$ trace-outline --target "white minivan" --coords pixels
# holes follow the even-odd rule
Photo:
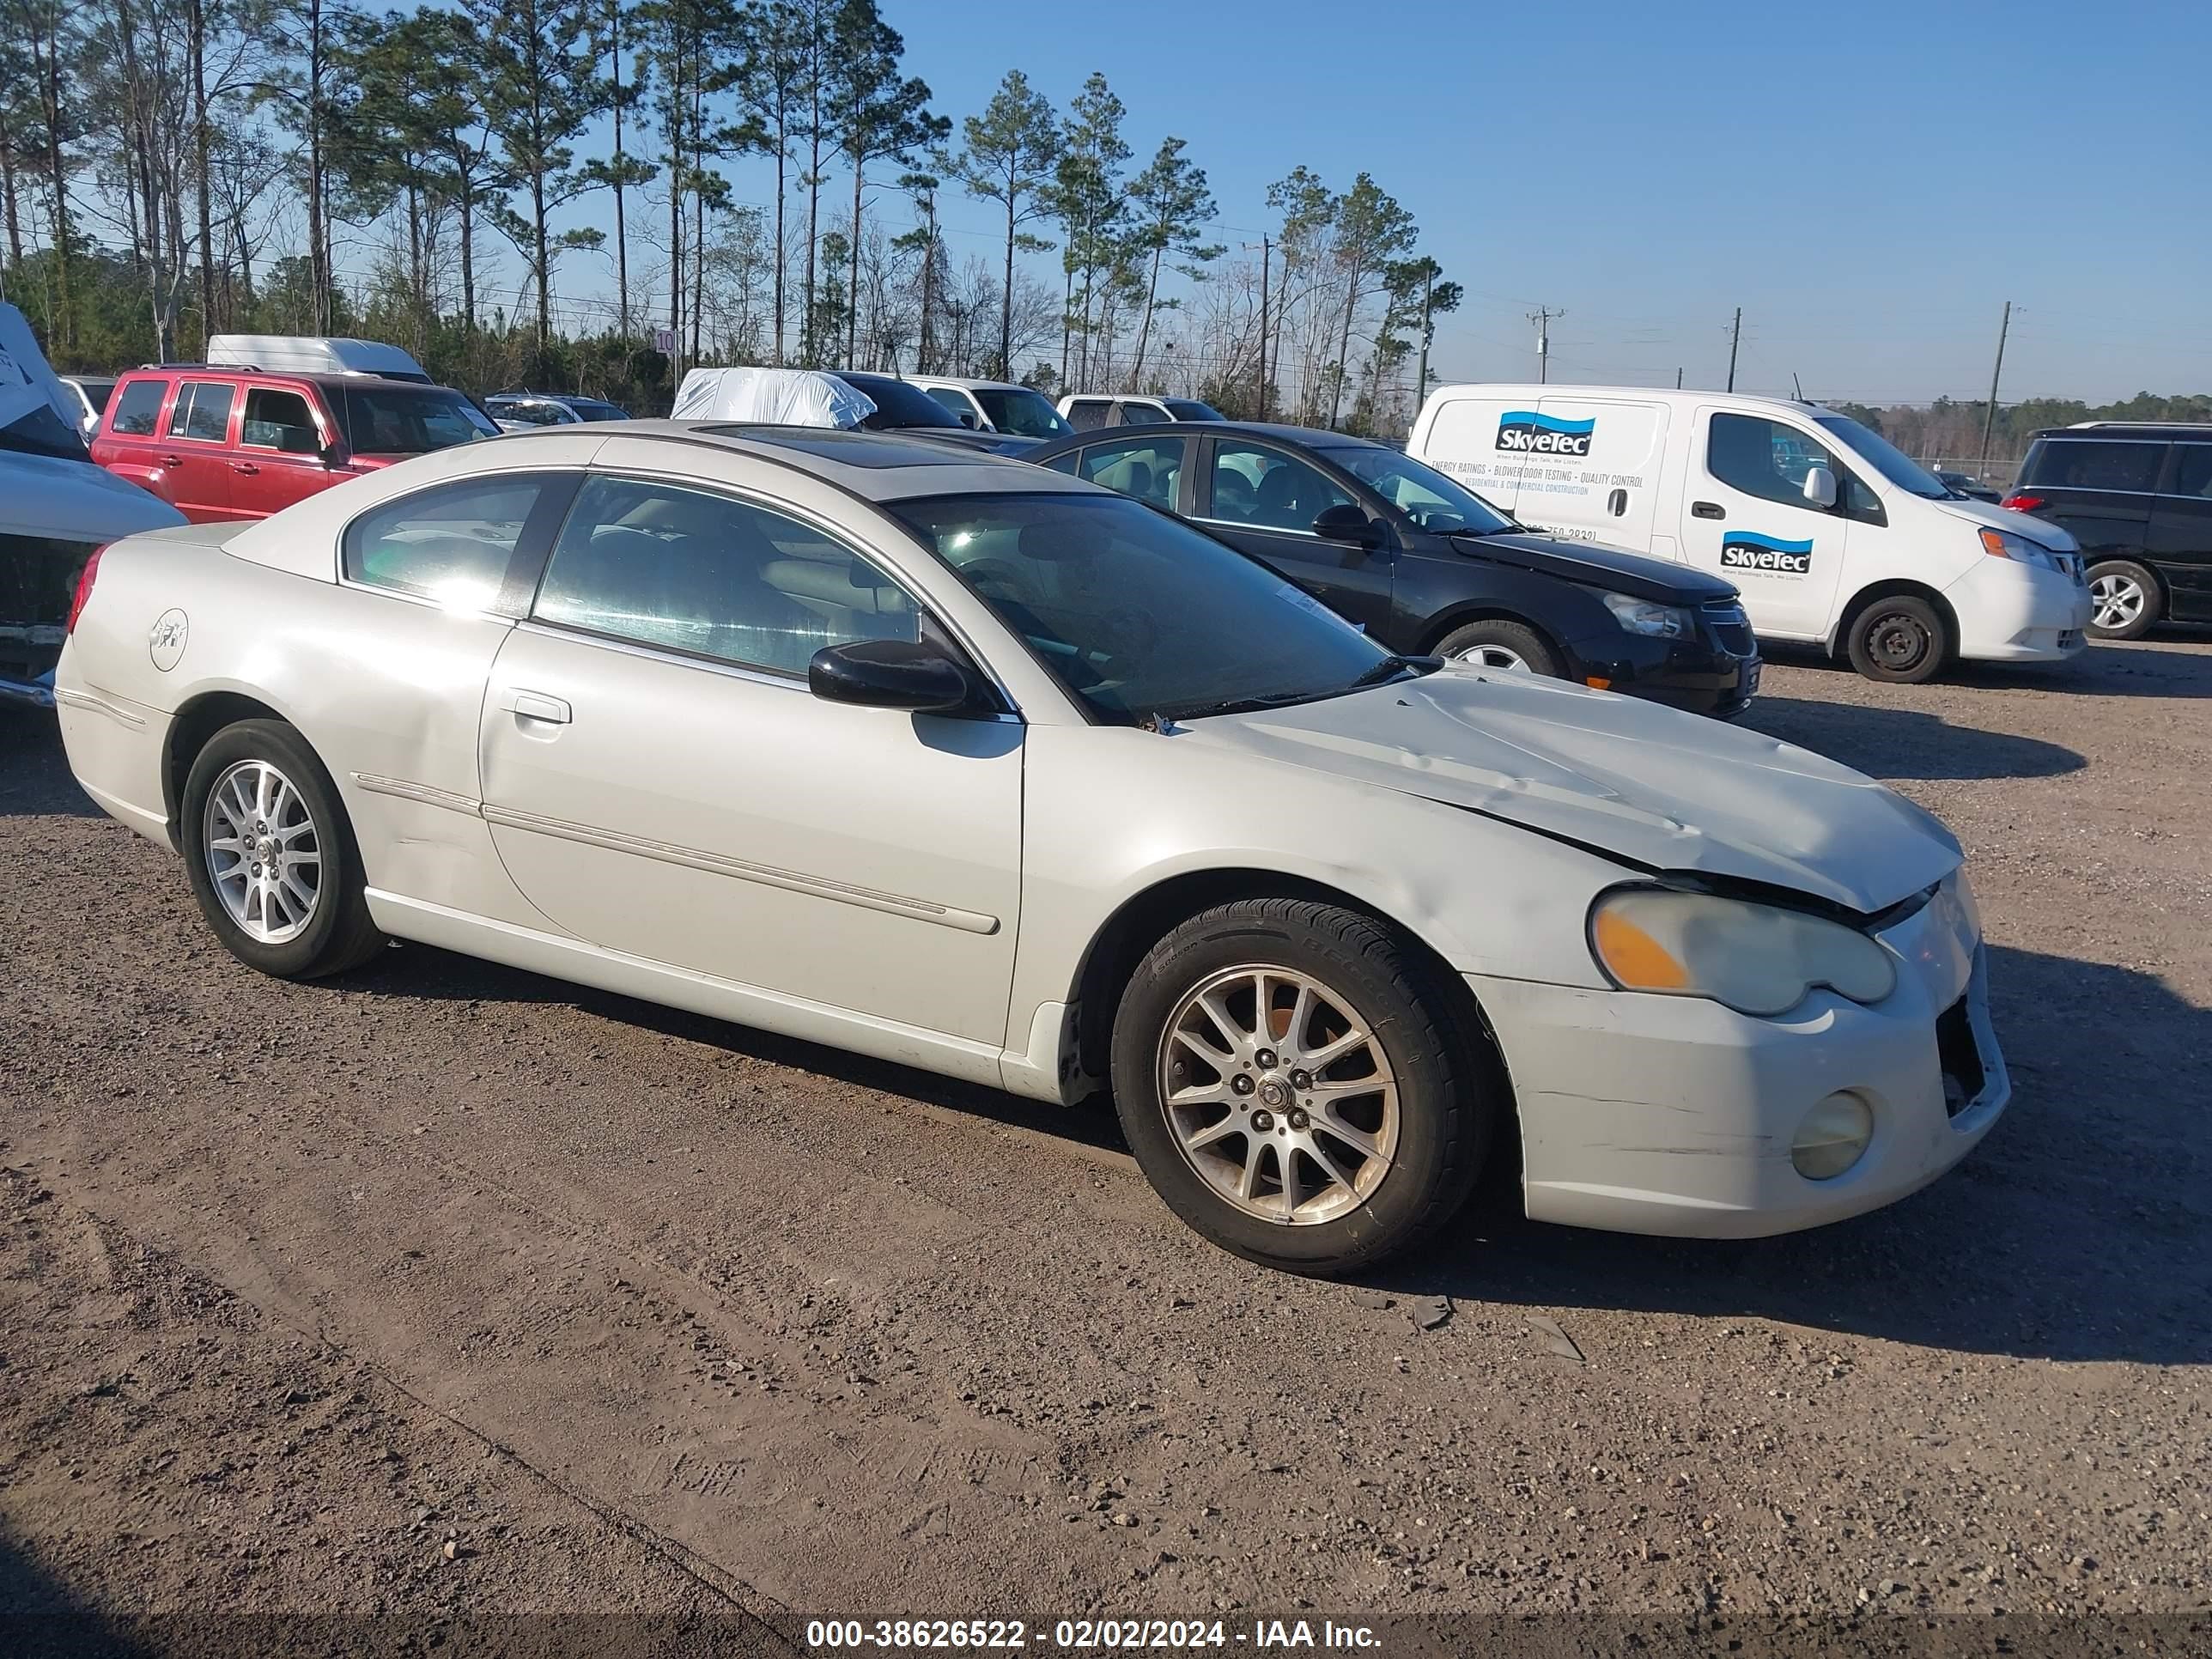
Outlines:
[[[1753,396],[1673,390],[1476,383],[1441,386],[1429,396],[1409,435],[1407,453],[1451,475],[1522,523],[1560,538],[1593,541],[1698,566],[1735,584],[1761,639],[1818,643],[1875,680],[1917,684],[1954,659],[2062,660],[2082,651],[2091,609],[2079,544],[2062,527],[1960,495],[1862,422],[1816,404]]]

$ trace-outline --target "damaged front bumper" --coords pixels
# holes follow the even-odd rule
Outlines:
[[[1881,936],[1899,956],[1899,988],[1873,1008],[1820,991],[1783,1018],[1756,1018],[1705,1000],[1597,990],[1469,975],[1504,1053],[1520,1109],[1526,1210],[1533,1219],[1652,1235],[1747,1238],[1808,1228],[1884,1206],[1931,1182],[1967,1155],[2005,1109],[2011,1087],[1988,1015],[1986,954],[1948,906],[1931,902]],[[1809,1113],[1836,1092],[1853,1093],[1872,1110],[1872,1135],[1858,1160],[1842,1174],[1815,1181],[1798,1172],[1791,1146]]]

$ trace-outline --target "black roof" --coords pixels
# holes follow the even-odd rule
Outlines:
[[[1037,453],[1048,447],[1056,452],[1143,433],[1172,434],[1180,437],[1240,434],[1301,444],[1311,447],[1357,447],[1385,448],[1389,447],[1353,434],[1287,424],[1227,421],[1132,423],[1111,428],[1097,428],[1060,435],[1044,441]]]
[[[2099,440],[2174,441],[2198,442],[2212,441],[2212,423],[2114,422],[2040,429],[2033,434],[2036,439]]]

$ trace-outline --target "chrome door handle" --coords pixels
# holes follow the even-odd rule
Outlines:
[[[248,462],[234,462],[232,468],[235,473],[249,476],[257,476],[260,469],[257,465]]]
[[[520,717],[552,724],[568,724],[573,720],[571,705],[564,700],[526,690],[509,688],[502,695],[500,706]]]

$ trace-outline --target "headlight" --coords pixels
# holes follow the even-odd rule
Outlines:
[[[1982,528],[1978,533],[1985,553],[2061,574],[2061,568],[2056,556],[2045,548],[2021,537],[1994,528]]]
[[[1695,621],[1689,609],[1668,606],[1616,592],[1601,593],[1602,602],[1626,630],[1636,634],[1664,638],[1688,638],[1695,636]]]
[[[1771,1018],[1795,1009],[1814,988],[1826,987],[1862,1005],[1880,1002],[1895,988],[1895,970],[1891,953],[1870,937],[1844,925],[1794,910],[1717,896],[1648,888],[1620,888],[1601,895],[1590,913],[1589,941],[1595,959],[1615,985],[1624,989],[1708,998],[1747,1014]]]

